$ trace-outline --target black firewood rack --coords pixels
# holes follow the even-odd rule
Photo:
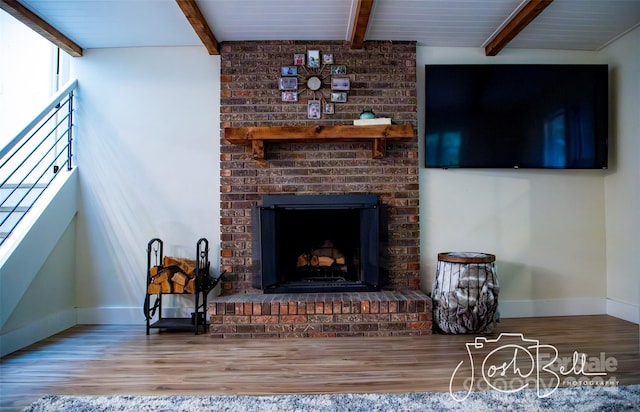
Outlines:
[[[152,328],[171,330],[191,330],[197,335],[200,331],[207,332],[209,324],[206,318],[207,300],[208,295],[220,281],[222,275],[217,278],[210,275],[209,244],[206,238],[199,239],[196,244],[195,275],[195,293],[181,292],[149,294],[149,286],[152,282],[152,268],[157,267],[162,270],[164,261],[163,242],[160,238],[153,238],[147,244],[147,286],[143,309],[146,320],[146,334],[149,335]],[[191,317],[165,317],[163,311],[163,298],[167,295],[175,295],[177,294],[193,296],[194,305]],[[158,320],[153,321],[154,317]]]

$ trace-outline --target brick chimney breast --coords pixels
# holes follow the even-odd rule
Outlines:
[[[343,41],[310,42],[298,41],[223,42],[221,53],[221,156],[220,160],[221,172],[221,264],[227,272],[222,294],[262,293],[252,288],[251,207],[259,204],[264,194],[375,194],[389,209],[389,236],[388,265],[390,282],[388,290],[419,290],[420,267],[419,232],[419,161],[417,137],[410,141],[386,143],[386,157],[372,160],[370,143],[351,142],[271,143],[265,146],[266,163],[255,162],[250,146],[231,144],[224,139],[224,127],[274,126],[352,125],[364,108],[371,109],[379,117],[391,117],[395,123],[417,126],[416,42],[366,42],[361,50],[353,50]],[[319,49],[321,54],[333,54],[334,64],[346,66],[350,84],[347,103],[335,103],[335,114],[324,114],[317,120],[307,119],[307,102],[314,97],[308,92],[301,93],[297,102],[283,102],[278,85],[282,66],[293,66],[293,55]]]

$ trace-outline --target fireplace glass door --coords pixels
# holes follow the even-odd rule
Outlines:
[[[253,235],[254,287],[261,288],[267,293],[338,291],[342,292],[378,290],[387,282],[387,270],[381,266],[381,254],[385,249],[386,233],[384,229],[382,207],[374,195],[276,195],[263,197],[262,206],[254,208],[252,222],[254,231]]]

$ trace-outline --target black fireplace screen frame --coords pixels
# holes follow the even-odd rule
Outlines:
[[[377,195],[367,194],[348,194],[344,195],[266,195],[262,197],[262,205],[252,208],[252,235],[253,287],[261,289],[266,293],[335,292],[378,291],[389,282],[388,269],[385,264],[389,261],[386,256],[388,239],[386,207],[378,199]],[[303,210],[355,210],[359,220],[359,238],[358,275],[356,281],[312,282],[292,282],[287,279],[281,256],[281,217],[288,211],[300,211]]]

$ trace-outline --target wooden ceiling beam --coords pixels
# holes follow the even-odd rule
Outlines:
[[[41,18],[28,9],[16,0],[0,0],[0,8],[18,20],[73,57],[81,57],[83,54],[83,49],[78,45]]]
[[[352,49],[361,49],[363,46],[364,39],[373,5],[373,0],[358,0],[358,2],[354,19],[350,45]]]
[[[220,45],[209,26],[197,5],[195,0],[175,0],[196,33],[204,45],[210,55],[220,55]]]
[[[553,0],[530,0],[507,24],[489,43],[485,48],[485,56],[496,56],[504,47],[542,12],[547,6],[551,4]]]

